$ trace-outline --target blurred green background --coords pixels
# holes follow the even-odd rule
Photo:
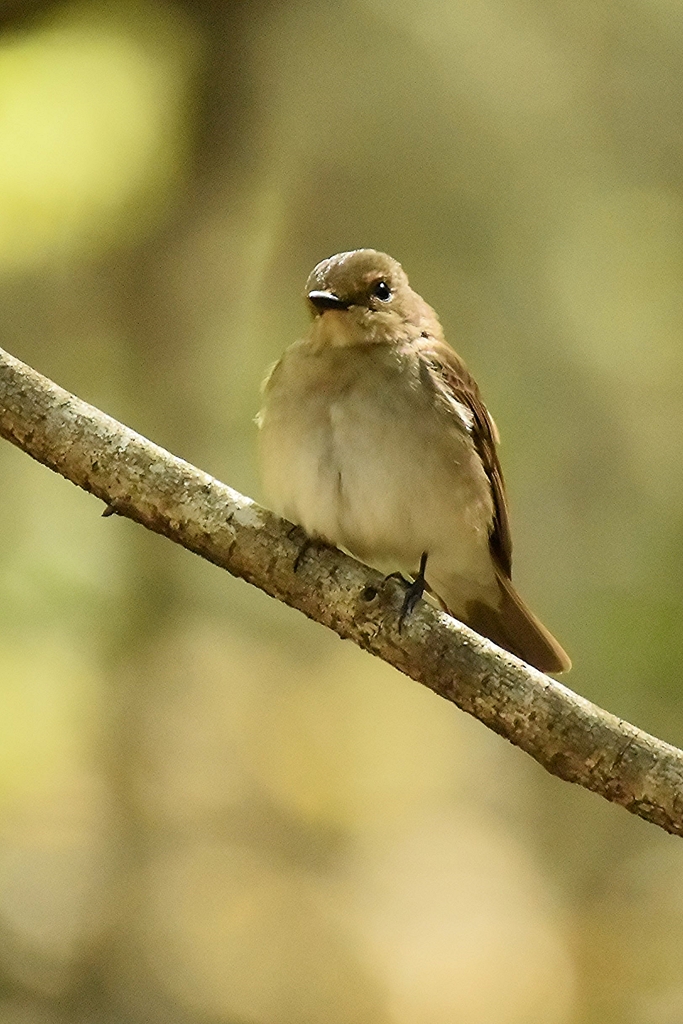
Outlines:
[[[253,418],[264,368],[305,328],[302,287],[314,263],[338,250],[373,245],[399,258],[479,380],[503,436],[520,589],[575,659],[571,687],[668,741],[683,745],[680,675],[683,597],[683,6],[670,0],[489,0],[218,2],[212,0],[63,3],[4,2],[0,15],[0,344],[64,386],[256,499]],[[100,518],[101,505],[2,442],[0,465],[0,1024],[621,1024],[679,1024],[683,1019],[683,845],[621,810],[545,774],[531,760],[426,690],[239,581],[125,520]]]

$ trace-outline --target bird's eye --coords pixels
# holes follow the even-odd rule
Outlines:
[[[373,291],[373,295],[382,301],[385,302],[389,301],[392,295],[391,290],[384,280],[380,280],[374,287]]]

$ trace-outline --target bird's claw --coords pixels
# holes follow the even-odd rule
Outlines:
[[[424,581],[418,579],[407,588],[401,612],[399,616],[398,625],[399,634],[401,632],[406,619],[412,612],[414,608],[423,595],[425,588]]]
[[[398,625],[399,634],[401,632],[406,619],[412,612],[427,588],[425,577],[426,566],[427,562],[427,554],[425,551],[421,558],[419,571],[413,582],[408,582],[401,573],[397,572],[391,574],[385,578],[385,582],[390,579],[396,579],[403,583],[406,588],[402,608],[399,616]]]
[[[311,547],[315,546],[315,542],[310,537],[306,537],[297,554],[294,561],[293,569],[296,574],[305,556]]]
[[[304,539],[294,560],[293,569],[295,573],[298,571],[304,559],[312,548],[319,551],[328,546],[326,541],[322,540],[321,538],[304,535]],[[290,538],[296,532],[302,532],[298,526],[290,533]]]

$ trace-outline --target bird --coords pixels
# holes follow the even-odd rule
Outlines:
[[[364,247],[319,261],[306,282],[305,297],[311,316],[309,332],[289,346],[265,377],[261,410],[257,417],[260,472],[264,493],[273,510],[303,529],[310,540],[339,547],[374,568],[402,575],[408,586],[403,615],[426,593],[448,613],[542,672],[560,673],[572,667],[567,653],[522,600],[512,582],[512,545],[505,486],[498,454],[499,432],[464,361],[447,343],[437,314],[411,286],[401,264],[385,253]]]

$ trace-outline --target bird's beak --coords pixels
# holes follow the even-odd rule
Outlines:
[[[344,309],[348,308],[349,304],[334,293],[330,291],[320,290],[313,290],[306,295],[308,299],[318,312],[322,312],[328,309]]]

